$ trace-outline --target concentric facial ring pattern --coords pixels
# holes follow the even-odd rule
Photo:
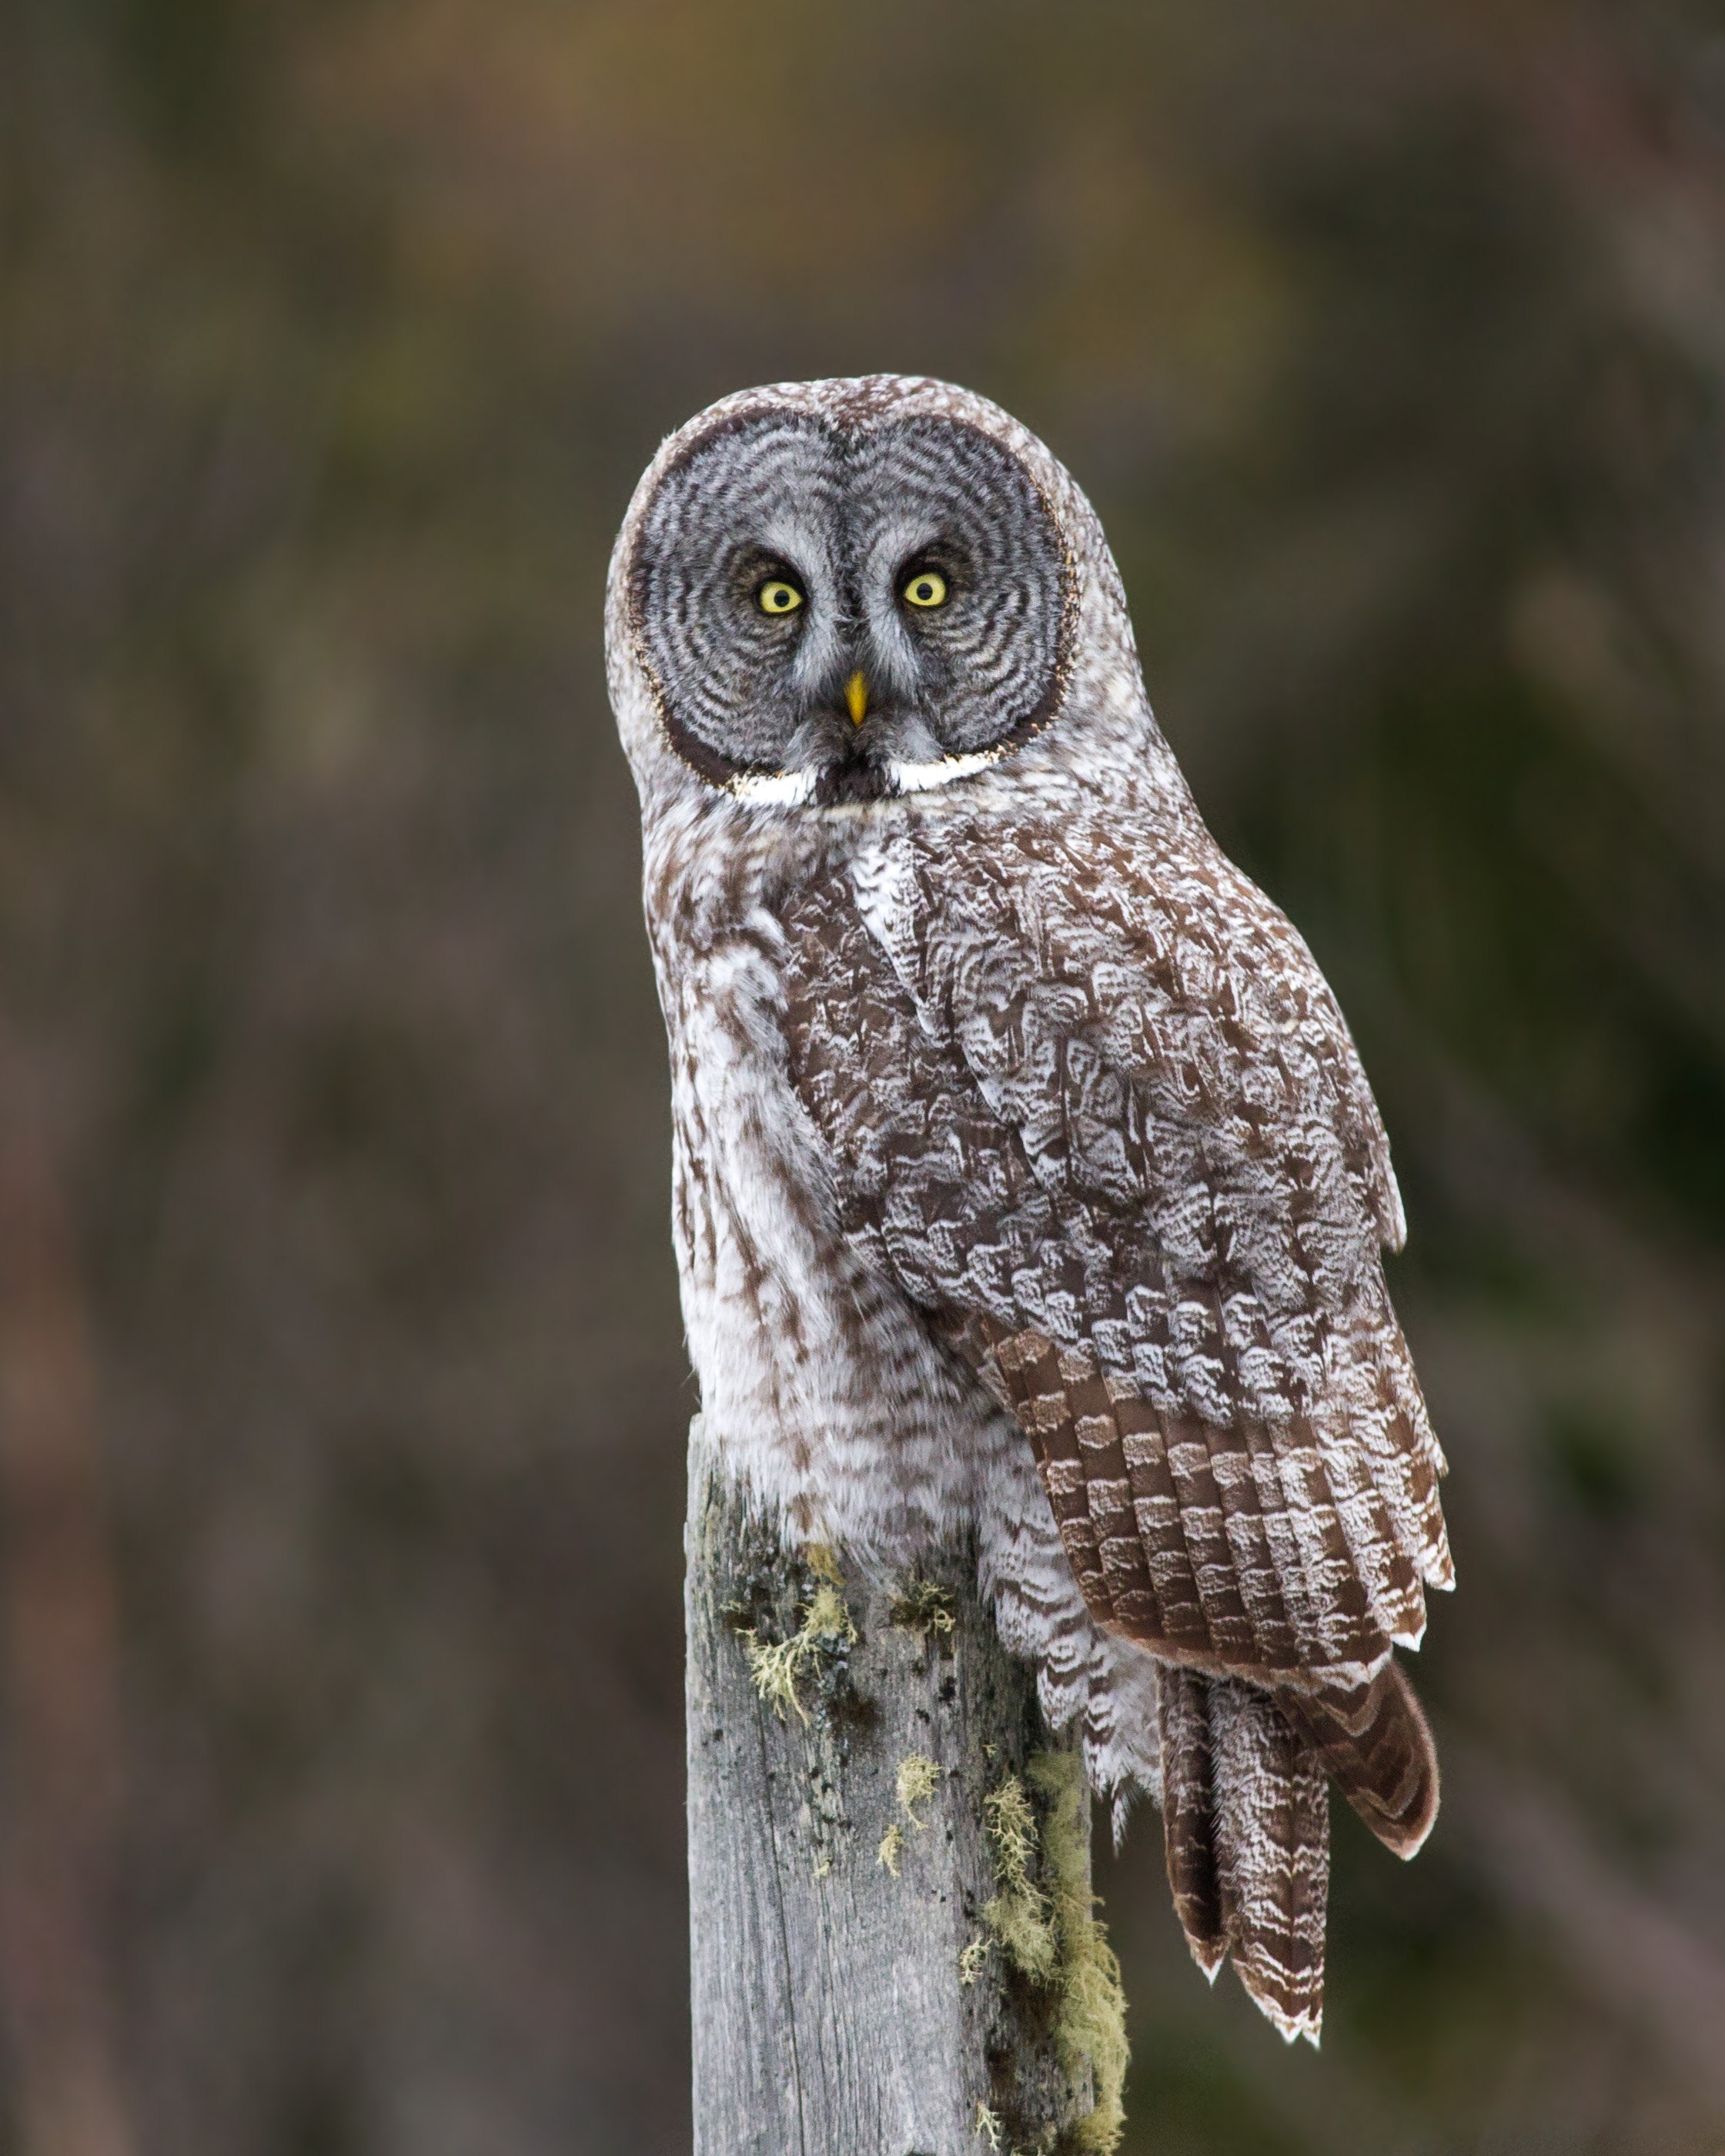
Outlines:
[[[932,416],[848,428],[773,407],[730,417],[688,449],[657,490],[630,568],[633,614],[674,746],[711,781],[848,754],[960,757],[1018,738],[1048,716],[1058,696],[1069,573],[1061,536],[1034,483],[1008,449],[966,424]],[[860,671],[869,683],[870,729],[859,745],[827,723],[845,708],[844,684]],[[902,592],[912,568],[937,570],[947,588],[939,606],[910,608]],[[783,576],[803,594],[803,604],[775,615],[759,603],[763,585]]]

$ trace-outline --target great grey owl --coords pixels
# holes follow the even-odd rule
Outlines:
[[[1212,841],[1150,711],[1118,573],[1091,506],[1045,446],[993,404],[934,380],[879,377],[774,386],[726,398],[668,439],[639,484],[614,552],[607,607],[610,690],[644,808],[645,906],[670,1046],[675,1142],[675,1226],[684,1310],[707,1430],[732,1469],[795,1537],[835,1542],[890,1565],[970,1531],[1004,1643],[1034,1662],[1048,1722],[1079,1725],[1091,1784],[1122,1812],[1141,1789],[1161,1804],[1173,1898],[1196,1959],[1213,1976],[1225,1955],[1283,2034],[1316,2035],[1321,2015],[1330,1778],[1389,1848],[1411,1856],[1432,1825],[1439,1784],[1430,1733],[1392,1650],[1421,1640],[1426,1589],[1452,1580],[1437,1491],[1444,1465],[1381,1271],[1405,1229],[1383,1126],[1341,1013],[1300,936]]]

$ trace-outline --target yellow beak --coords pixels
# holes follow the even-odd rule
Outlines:
[[[866,715],[868,699],[867,685],[864,674],[859,670],[847,680],[845,693],[849,714],[854,726],[861,726]]]

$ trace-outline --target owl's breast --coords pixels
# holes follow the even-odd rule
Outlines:
[[[782,922],[758,909],[701,949],[655,937],[671,1054],[674,1133],[674,1224],[685,1331],[700,1385],[705,1428],[764,1502],[783,1511],[798,1532],[895,1559],[948,1537],[974,1517],[978,1429],[995,1410],[848,1224],[830,1154],[794,1089],[785,1040],[786,954]],[[867,1042],[858,1040],[859,1070],[866,1070]]]

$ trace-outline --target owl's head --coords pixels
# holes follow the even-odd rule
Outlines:
[[[628,738],[630,706],[647,706],[657,737],[699,781],[745,800],[830,805],[925,791],[973,774],[1020,750],[1060,720],[1088,614],[1102,607],[1131,651],[1117,579],[1089,505],[1043,444],[997,407],[952,386],[901,377],[780,385],[723,399],[670,438],[639,487],[614,559],[609,624],[614,695]]]

